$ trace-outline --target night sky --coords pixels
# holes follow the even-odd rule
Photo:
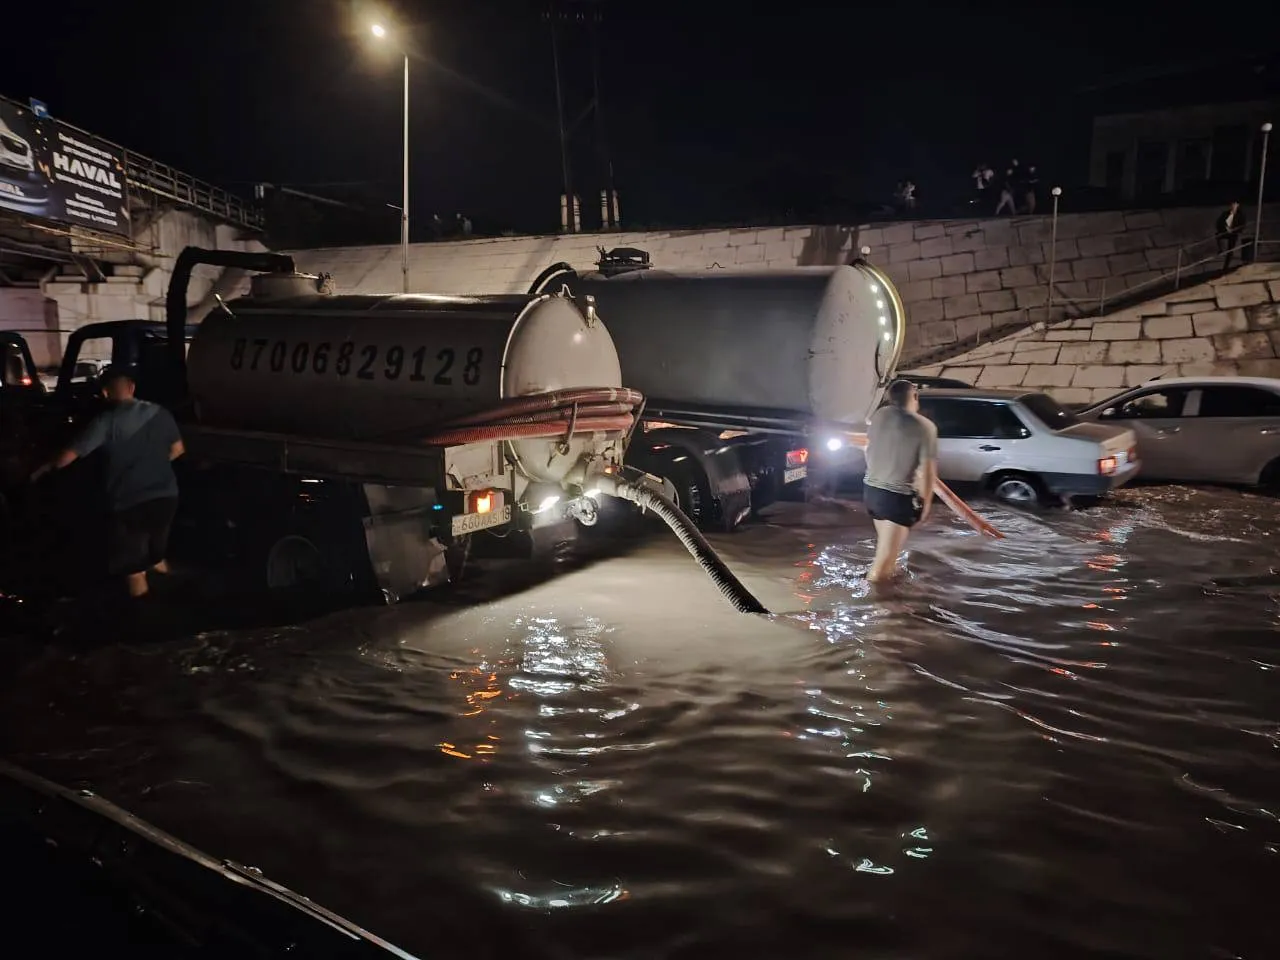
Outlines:
[[[1201,17],[1173,16],[1168,4],[1106,4],[1106,20],[1086,16],[1084,5],[1004,3],[958,10],[927,4],[786,3],[753,5],[658,1],[566,4],[562,7],[603,10],[600,43],[603,119],[626,225],[678,225],[815,214],[824,209],[886,198],[903,175],[915,178],[923,203],[963,190],[975,161],[1039,163],[1046,182],[1081,180],[1089,110],[1078,89],[1143,65],[1206,57],[1206,23]],[[383,17],[412,38],[412,214],[419,225],[428,214],[462,211],[489,229],[552,230],[562,185],[549,28],[534,0],[408,1],[378,5],[354,0],[221,0],[217,3],[90,2],[20,3],[6,7],[0,93],[15,99],[41,98],[56,117],[248,196],[256,180],[287,184],[325,195],[362,185],[365,195],[396,203],[399,194],[401,99],[399,58],[369,35],[370,19]],[[566,24],[561,32],[562,76],[569,120],[582,112],[591,95],[591,33],[585,24]],[[573,178],[586,206],[603,183],[591,117],[578,126],[572,153]],[[1247,51],[1256,33],[1236,22],[1222,37],[1231,51]]]

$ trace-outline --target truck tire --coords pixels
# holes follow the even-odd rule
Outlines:
[[[731,532],[733,528],[732,520],[726,517],[711,494],[709,481],[704,471],[690,461],[668,464],[660,474],[672,482],[676,491],[676,505],[700,528],[709,532]]]

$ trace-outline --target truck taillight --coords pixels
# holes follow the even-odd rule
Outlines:
[[[1118,466],[1116,457],[1112,456],[1099,458],[1098,463],[1098,471],[1100,475],[1107,476],[1113,475],[1116,471]]]
[[[470,497],[470,508],[469,513],[480,514],[487,514],[501,508],[503,501],[502,492],[493,490],[486,490],[472,493]]]
[[[808,460],[809,452],[806,447],[787,452],[786,457],[786,464],[788,468],[794,468],[806,465]]]

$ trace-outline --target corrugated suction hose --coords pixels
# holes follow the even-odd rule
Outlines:
[[[698,563],[705,570],[722,594],[740,613],[769,614],[768,610],[738,579],[722,560],[690,519],[668,498],[648,488],[628,482],[607,474],[596,484],[602,493],[632,502],[645,509],[652,511],[667,524]]]

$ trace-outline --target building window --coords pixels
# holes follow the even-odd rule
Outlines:
[[[1217,127],[1214,132],[1212,146],[1212,162],[1210,177],[1215,183],[1236,184],[1245,181],[1248,175],[1246,170],[1248,155],[1249,129],[1245,124]]]
[[[1208,179],[1210,141],[1206,139],[1187,139],[1179,143],[1175,174],[1175,189],[1182,190],[1201,184]]]
[[[1168,165],[1169,145],[1164,141],[1145,141],[1139,143],[1138,148],[1135,187],[1135,194],[1140,199],[1148,199],[1157,197],[1164,192]]]
[[[1108,190],[1118,194],[1122,191],[1124,184],[1125,165],[1126,155],[1124,151],[1111,151],[1106,155],[1105,186]]]

